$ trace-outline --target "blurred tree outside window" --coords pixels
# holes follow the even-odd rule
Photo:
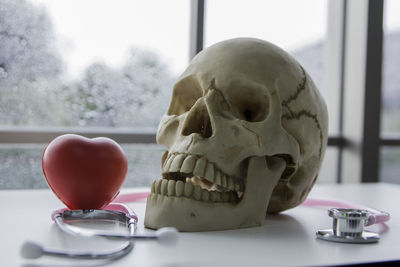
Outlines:
[[[50,17],[47,10],[44,6],[34,4],[26,0],[13,1],[9,0],[1,0],[0,17],[0,40],[2,44],[0,48],[0,92],[1,100],[0,126],[94,126],[117,127],[151,127],[156,128],[160,117],[167,106],[170,95],[170,88],[176,75],[161,56],[150,49],[131,47],[128,52],[123,63],[119,67],[110,66],[101,61],[93,62],[87,66],[78,77],[66,79],[66,63],[61,50],[55,42],[55,31]]]
[[[49,120],[56,114],[63,111],[56,106],[60,92],[53,88],[58,87],[58,78],[62,70],[62,61],[59,52],[51,43],[54,38],[54,32],[46,10],[34,6],[30,3],[23,1],[1,0],[0,5],[0,116],[0,125],[18,125],[43,124],[43,121]],[[54,111],[53,116],[48,115],[48,108]],[[54,119],[53,123],[59,123]]]
[[[60,127],[64,129],[80,127],[106,127],[130,129],[150,128],[156,131],[160,119],[168,106],[173,82],[188,61],[189,25],[189,4],[178,1],[156,1],[118,0],[114,1],[100,0],[75,1],[23,0],[0,0],[0,127],[20,127],[49,128]],[[0,144],[0,188],[46,188],[41,169],[41,157],[45,144]],[[160,175],[160,159],[163,148],[158,145],[122,144],[130,166],[125,186],[148,186],[150,181]],[[182,11],[171,20],[169,13],[165,12],[167,7]],[[160,9],[154,10],[155,5]]]

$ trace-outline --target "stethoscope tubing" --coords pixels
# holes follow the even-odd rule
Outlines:
[[[61,209],[53,212],[51,217],[57,226],[64,232],[72,236],[95,237],[105,238],[111,240],[127,241],[122,247],[112,250],[100,253],[96,252],[73,252],[52,250],[39,247],[41,250],[41,254],[50,256],[74,258],[75,259],[117,259],[126,255],[133,250],[134,240],[139,240],[143,241],[150,240],[157,240],[163,244],[174,244],[177,238],[176,229],[166,228],[159,229],[156,234],[150,235],[140,235],[136,234],[138,218],[136,214],[128,207],[123,204],[117,203],[112,203],[101,210],[75,210]],[[72,221],[76,220],[80,221],[83,219],[107,219],[121,222],[126,224],[128,229],[128,234],[118,234],[102,231],[86,229],[82,229],[66,223],[66,221]]]
[[[128,241],[123,246],[116,249],[111,250],[103,252],[73,252],[45,249],[42,250],[43,254],[47,256],[67,258],[80,259],[110,259],[115,260],[123,257],[130,253],[133,250],[134,246],[134,242]]]
[[[54,257],[58,257],[76,259],[99,259],[116,260],[125,256],[133,250],[134,246],[133,239],[156,239],[158,236],[147,236],[135,235],[137,227],[137,223],[138,219],[136,214],[129,208],[123,204],[115,203],[111,203],[102,210],[73,210],[63,209],[57,210],[52,213],[51,217],[59,229],[68,234],[73,236],[94,237],[100,237],[113,240],[125,240],[124,244],[114,249],[100,252],[85,251],[81,252],[45,248],[34,242],[25,242],[21,250],[22,255],[27,258],[37,258],[44,255]],[[127,225],[129,233],[125,235],[117,235],[113,233],[99,232],[72,226],[65,222],[64,219],[74,220],[85,219],[87,218],[104,219],[110,219],[128,224]]]
[[[368,219],[366,222],[365,226],[371,226],[371,225],[384,223],[390,220],[390,215],[388,212],[382,211],[359,205],[347,203],[339,201],[325,200],[321,199],[317,199],[307,198],[302,204],[303,206],[316,207],[332,207],[348,209],[359,209],[368,211],[369,215]]]
[[[133,250],[134,244],[134,240],[172,239],[166,235],[161,239],[161,233],[154,235],[136,235],[138,217],[130,208],[123,204],[119,203],[111,203],[101,210],[74,210],[62,209],[54,211],[51,216],[57,226],[64,232],[73,236],[98,237],[114,240],[126,241],[121,247],[103,252],[83,252],[63,251],[48,249],[42,247],[32,242],[27,242],[25,246],[38,251],[39,249],[41,255],[78,259],[104,259],[115,260],[125,256]],[[70,225],[63,220],[68,219],[81,219],[92,216],[97,216],[119,221],[127,224],[129,233],[127,234],[118,234],[78,228]],[[338,201],[308,199],[302,204],[305,206],[321,206],[319,207],[335,206],[339,208],[349,209],[360,208],[358,205],[353,205]],[[365,223],[365,226],[384,223],[390,219],[389,213],[368,208],[369,215],[368,219]],[[145,192],[134,193],[118,196],[115,201],[130,202],[145,198],[149,194]]]

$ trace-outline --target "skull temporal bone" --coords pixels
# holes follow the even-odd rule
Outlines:
[[[272,44],[260,40],[240,38],[222,42],[210,47],[197,55],[174,86],[172,99],[167,114],[162,118],[157,135],[157,142],[166,146],[169,150],[162,157],[163,179],[153,183],[152,190],[147,202],[145,221],[145,226],[151,228],[174,226],[183,231],[199,231],[229,229],[256,226],[263,223],[267,206],[269,211],[275,212],[296,206],[304,199],[315,181],[326,144],[327,117],[326,108],[314,85],[300,65],[285,52]],[[304,126],[319,134],[317,141],[302,141],[307,135]],[[301,165],[311,159],[311,165],[304,170]],[[305,99],[299,98],[300,93],[306,95]],[[318,158],[314,156],[316,149],[319,153]],[[317,103],[314,109],[312,101]],[[294,178],[295,184],[289,183]],[[296,174],[300,170],[300,178]],[[312,139],[316,134],[310,134]],[[315,128],[315,121],[319,122]]]

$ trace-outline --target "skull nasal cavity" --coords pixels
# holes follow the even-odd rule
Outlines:
[[[203,138],[209,138],[212,134],[212,128],[209,115],[208,110],[203,98],[200,98],[192,107],[189,111],[184,121],[184,124],[182,130],[182,135],[187,136],[194,133],[200,134]]]

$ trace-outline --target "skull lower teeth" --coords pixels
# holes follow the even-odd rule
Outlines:
[[[175,180],[159,179],[153,182],[151,188],[151,193],[171,197],[183,197],[199,201],[208,202],[227,202],[236,203],[240,201],[243,192],[238,192],[223,188],[217,185],[213,184],[210,185],[210,182],[205,182],[205,180],[197,177],[193,177],[191,178],[187,178],[185,182],[181,180]]]
[[[210,202],[228,202],[235,203],[239,202],[243,194],[244,188],[243,182],[230,176],[225,174],[216,167],[213,163],[209,162],[206,158],[193,155],[175,153],[168,155],[163,163],[163,178],[153,182],[151,189],[153,194],[171,197],[183,197],[199,201]]]

